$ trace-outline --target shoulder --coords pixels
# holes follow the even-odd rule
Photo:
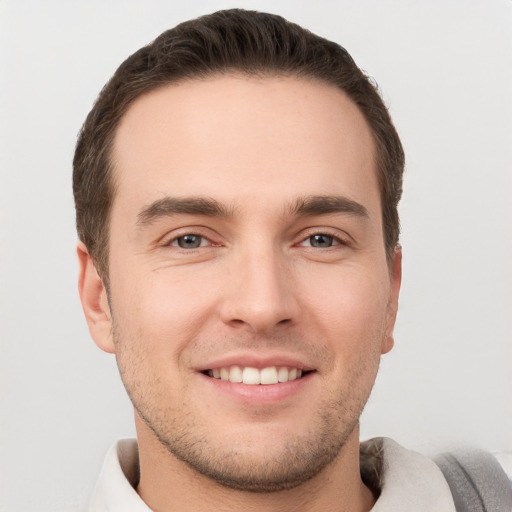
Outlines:
[[[479,511],[492,510],[498,512],[509,512],[512,508],[512,484],[504,469],[493,455],[485,451],[474,449],[466,449],[440,454],[435,460],[443,473],[450,487],[457,510]]]
[[[492,510],[498,512],[510,512],[512,508],[512,484],[502,466],[494,456],[485,451],[473,449],[458,450],[440,455],[433,460],[412,450],[408,450],[389,438],[376,438],[362,443],[360,448],[361,460],[361,474],[366,484],[373,489],[378,499],[372,512],[383,512],[387,510],[401,511],[413,510],[417,512],[430,510],[443,511],[478,511]],[[511,462],[509,458],[502,456],[500,462]]]

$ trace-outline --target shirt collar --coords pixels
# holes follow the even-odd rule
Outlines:
[[[413,510],[417,512],[456,512],[450,489],[441,471],[435,463],[421,454],[404,448],[394,441],[388,438],[376,438],[362,443],[360,447],[361,459],[361,471],[363,480],[378,481],[377,485],[380,489],[380,495],[371,512],[409,512]]]
[[[447,482],[438,467],[429,459],[415,452],[405,449],[389,438],[375,438],[361,444],[361,471],[363,480],[369,484],[379,496],[371,512],[432,512],[456,512]],[[150,508],[144,503],[135,490],[139,479],[138,446],[135,439],[123,439],[114,444],[107,453],[99,479],[90,504],[89,512],[151,512]]]
[[[90,512],[151,512],[150,508],[144,503],[135,490],[139,479],[139,468],[138,447],[136,439],[122,439],[113,445],[107,453],[90,505]]]

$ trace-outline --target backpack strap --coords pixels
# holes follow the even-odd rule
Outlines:
[[[443,473],[451,490],[457,512],[512,512],[512,484],[496,459],[489,453],[477,450],[443,453],[434,460]]]

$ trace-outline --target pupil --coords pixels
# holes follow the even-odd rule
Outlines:
[[[315,235],[310,238],[311,245],[314,247],[321,247],[319,248],[331,247],[333,243],[333,237],[328,235],[318,234],[319,235]]]
[[[180,237],[178,240],[178,245],[182,248],[197,248],[200,246],[201,242],[201,237],[196,235],[187,235]]]

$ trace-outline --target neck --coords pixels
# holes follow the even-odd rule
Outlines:
[[[317,475],[308,481],[290,490],[266,493],[258,493],[229,489],[202,475],[168,452],[151,431],[140,419],[136,418],[137,431],[139,444],[140,476],[137,492],[143,500],[151,509],[161,512],[194,512],[212,508],[220,512],[251,511],[265,512],[269,511],[296,512],[299,504],[301,512],[357,512],[368,512],[374,504],[374,499],[370,490],[364,486],[360,476],[359,461],[359,431],[358,426],[353,430],[337,457]]]

